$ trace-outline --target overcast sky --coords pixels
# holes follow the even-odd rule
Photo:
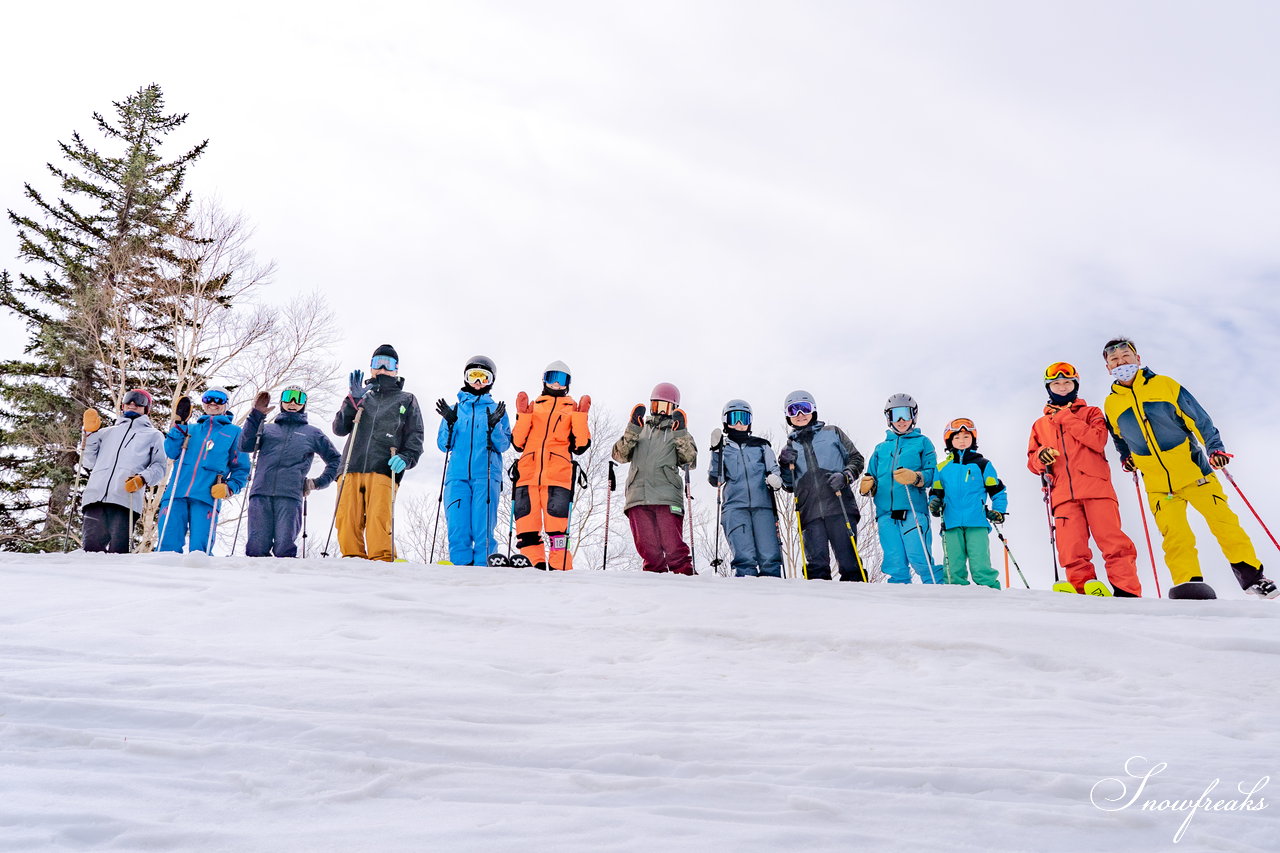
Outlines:
[[[396,345],[410,389],[427,402],[456,391],[465,358],[483,352],[499,362],[498,397],[536,391],[544,364],[562,358],[574,368],[574,390],[621,414],[662,380],[678,384],[702,448],[725,400],[744,396],[777,435],[785,393],[800,386],[816,394],[822,418],[844,425],[867,454],[882,436],[884,398],[904,390],[921,401],[921,426],[939,443],[942,424],[959,415],[977,420],[983,448],[1010,484],[1023,551],[1046,554],[1038,482],[1024,469],[1026,436],[1044,398],[1040,375],[1047,362],[1070,359],[1084,371],[1083,396],[1099,403],[1108,389],[1098,350],[1115,333],[1133,335],[1149,365],[1184,382],[1216,417],[1254,504],[1280,524],[1280,499],[1272,499],[1280,306],[1280,4],[1261,2],[893,2],[310,4],[277,11],[268,4],[29,3],[5,11],[4,137],[0,165],[2,206],[26,211],[21,182],[54,191],[43,166],[75,129],[91,135],[91,117],[150,81],[162,84],[171,111],[192,114],[181,143],[212,139],[190,182],[257,224],[256,252],[280,265],[272,299],[318,287],[340,314],[345,335],[335,351],[347,367],[363,366],[378,343]],[[0,265],[17,271],[15,234],[0,228]],[[1131,484],[1116,474],[1132,535],[1140,536]],[[18,353],[22,330],[5,318],[4,356]],[[1270,542],[1248,521],[1264,560],[1277,561]]]

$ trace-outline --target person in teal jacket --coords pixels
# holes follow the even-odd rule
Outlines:
[[[511,431],[504,402],[495,402],[490,393],[496,378],[496,364],[486,356],[479,355],[468,360],[464,369],[464,383],[457,395],[457,403],[451,407],[443,397],[437,401],[436,410],[442,419],[438,432],[437,443],[440,450],[449,454],[445,475],[445,509],[451,563],[458,565],[485,566],[494,548],[494,531],[502,487],[502,455],[511,445]]]
[[[186,422],[190,414],[190,402],[186,397],[179,401],[174,425],[165,438],[165,455],[177,462],[161,502],[157,523],[160,530],[159,550],[181,552],[185,543],[193,551],[212,553],[221,501],[241,491],[249,481],[250,455],[239,450],[241,428],[235,425],[228,409],[229,395],[224,388],[209,388],[202,396],[203,413],[193,425]]]
[[[928,511],[942,520],[945,581],[950,584],[968,585],[971,571],[973,583],[997,589],[1001,588],[997,572],[992,568],[989,545],[989,522],[1002,523],[1007,512],[1007,491],[990,461],[977,451],[977,431],[972,419],[958,418],[950,422],[944,432],[944,443],[948,452],[938,469],[932,485]]]
[[[873,495],[883,556],[882,568],[890,583],[911,583],[913,568],[922,583],[941,583],[944,575],[931,556],[931,529],[928,519],[926,487],[936,478],[936,452],[932,443],[916,426],[918,407],[913,398],[906,394],[893,394],[883,410],[889,425],[885,440],[874,449],[859,487],[862,495]]]

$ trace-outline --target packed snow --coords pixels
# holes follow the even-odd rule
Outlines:
[[[560,574],[524,569],[166,555],[0,555],[0,850],[335,851],[1139,851],[1168,850],[1275,851],[1279,847],[1280,691],[1280,602],[1101,599],[1041,591],[668,576],[581,570]]]

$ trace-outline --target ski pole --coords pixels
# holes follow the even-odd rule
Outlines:
[[[81,459],[83,459],[84,451],[89,433],[85,431],[82,427],[78,453],[79,458],[73,464],[74,479],[72,489],[68,496],[68,503],[66,519],[64,523],[64,553],[69,552],[71,539],[71,527],[74,516],[77,495],[80,491],[80,483],[82,471]]]
[[[928,567],[931,579],[936,582],[936,566],[933,562],[932,555],[923,531],[923,527],[920,521],[920,515],[917,511],[908,493],[907,498],[907,502],[922,546],[924,559]],[[945,547],[944,549],[944,562],[945,560]],[[908,556],[908,564],[910,563]]]
[[[253,451],[251,455],[251,461],[248,478],[248,483],[252,485],[254,472],[258,455],[262,441],[262,434],[265,429],[265,415],[264,422],[260,427],[255,442]],[[248,494],[246,494],[241,511],[237,517],[237,521],[230,553],[234,555],[237,546],[239,533],[244,516],[247,512],[248,504]]]
[[[1273,543],[1280,550],[1280,543],[1271,532],[1256,510],[1240,488],[1231,474],[1225,467],[1219,469],[1227,478],[1239,494]]]
[[[1158,598],[1162,597],[1156,563],[1147,518],[1147,508],[1143,505],[1141,489],[1138,474],[1136,470],[1132,472],[1135,489],[1139,503],[1139,512],[1142,519],[1152,570]]]
[[[993,526],[1004,548],[1007,558],[1011,560],[1026,588],[1031,589],[1026,579],[1012,552],[1002,531],[1002,526],[993,522]]]
[[[215,499],[215,503],[212,511],[212,521],[208,540],[206,546],[205,553],[212,556],[213,548],[216,543],[216,534],[222,501],[221,499]],[[225,482],[225,477],[221,474],[215,475],[215,484],[220,484]]]
[[[800,547],[801,563],[801,576],[808,581],[807,557],[805,553],[802,522],[798,494],[798,471],[794,463],[789,466],[792,472],[793,482],[793,500],[798,538]]]
[[[717,488],[716,538],[714,558],[711,563],[712,568],[716,571],[717,574],[721,574],[720,569],[723,562],[720,556],[720,547],[722,528],[722,503],[723,483],[718,483]],[[729,572],[722,573],[727,576]]]
[[[689,517],[689,545],[691,564],[691,570],[696,576],[696,546],[694,536],[693,501],[694,500],[691,489],[690,471],[688,467],[685,467],[684,474],[687,513]]]
[[[602,571],[607,570],[608,548],[610,521],[612,498],[612,494],[616,487],[615,462],[611,460],[608,462],[607,475],[606,512]]]
[[[396,561],[395,533],[394,531],[395,525],[395,505],[398,487],[398,482],[396,474],[392,471],[391,476],[391,497],[390,520],[390,528],[392,551],[392,562]],[[393,457],[397,455],[397,448],[393,445],[390,449],[390,456]]]
[[[1056,545],[1056,528],[1052,511],[1049,479],[1042,472],[1041,476],[1043,497],[1049,528],[1049,537],[1054,573],[1053,591],[1075,593],[1076,589],[1070,582],[1061,580]]]
[[[443,512],[443,496],[449,461],[451,455],[453,442],[453,424],[449,424],[447,431],[446,444],[446,452],[438,497],[437,511],[434,524],[431,548],[431,563],[436,563],[436,547],[440,517]]]
[[[156,546],[157,551],[162,547],[169,522],[172,516],[173,502],[176,498],[178,482],[181,475],[184,460],[188,445],[190,434],[188,430],[184,430],[184,435],[176,467],[169,484],[169,489],[171,493],[169,502],[165,512],[165,519],[161,527]]]
[[[580,483],[584,487],[588,485],[585,474],[575,459],[572,463],[570,483],[570,497],[565,524],[566,530],[563,535],[562,549],[564,553],[561,563],[561,570],[570,559],[570,534],[572,530],[572,521],[573,509],[576,498],[576,491]],[[548,538],[554,544],[554,537],[548,533]],[[550,566],[550,560],[548,557],[548,568],[555,568]],[[553,544],[552,551],[556,550]]]
[[[307,543],[308,533],[307,526],[308,514],[307,510],[308,506],[308,499],[306,494],[304,493],[302,504],[302,518],[303,522],[302,539],[302,544],[303,558],[307,559]]]
[[[353,442],[357,432],[363,412],[363,407],[357,404],[352,430],[348,435],[343,452],[342,469],[335,498],[335,505],[325,545],[322,551],[322,557],[328,558],[329,554],[329,549],[337,516],[346,484],[346,477],[348,473]]]
[[[838,503],[841,509],[845,525],[850,538],[851,546],[855,554],[855,558],[862,582],[868,582],[868,577],[859,552],[855,533],[845,506],[842,499],[842,491],[836,491],[835,494]]]

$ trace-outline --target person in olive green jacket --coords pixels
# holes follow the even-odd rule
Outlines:
[[[686,415],[679,407],[680,392],[673,384],[663,382],[653,388],[647,419],[645,405],[635,405],[624,435],[613,445],[613,460],[631,465],[627,480],[625,513],[630,523],[637,550],[642,558],[644,571],[694,575],[691,552],[683,537],[684,502],[681,469],[692,469],[696,464],[696,444],[688,432]]]

